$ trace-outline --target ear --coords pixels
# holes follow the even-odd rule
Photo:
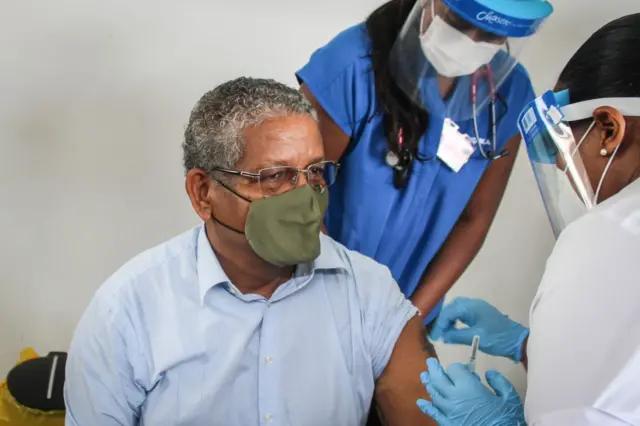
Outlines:
[[[213,207],[213,193],[212,189],[214,185],[213,180],[203,171],[199,169],[192,169],[187,172],[185,183],[185,188],[194,210],[203,221],[207,221],[211,219]]]
[[[615,108],[607,106],[603,106],[596,109],[593,113],[593,118],[596,124],[596,128],[599,133],[599,137],[602,142],[601,143],[600,149],[605,149],[608,155],[611,155],[613,152],[623,141],[626,129],[626,121],[623,115]]]

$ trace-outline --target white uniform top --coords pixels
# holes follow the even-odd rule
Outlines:
[[[530,312],[531,333],[528,344],[528,384],[525,405],[526,418],[528,426],[619,425],[640,425],[640,179],[566,228],[559,238],[547,263],[544,275]]]

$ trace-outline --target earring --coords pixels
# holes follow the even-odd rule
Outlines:
[[[606,157],[608,154],[608,150],[607,152],[606,148],[602,148],[600,151],[600,155],[603,157]]]

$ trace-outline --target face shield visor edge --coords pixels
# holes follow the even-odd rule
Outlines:
[[[518,126],[526,146],[530,162],[556,239],[567,226],[592,209],[597,205],[601,186],[614,159],[619,146],[612,153],[594,191],[579,151],[580,147],[595,126],[594,120],[577,142],[568,123],[583,120],[593,117],[593,112],[600,107],[609,106],[618,109],[623,116],[640,116],[640,98],[606,98],[590,100],[572,104],[569,101],[569,90],[556,93],[547,91],[524,108],[518,119]]]

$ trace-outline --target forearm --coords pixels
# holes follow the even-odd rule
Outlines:
[[[424,316],[428,314],[460,277],[477,254],[483,243],[500,204],[517,154],[520,141],[520,135],[515,135],[506,143],[505,148],[512,154],[498,161],[494,161],[485,172],[467,205],[465,210],[437,255],[431,262],[424,274],[420,285],[412,297],[412,301]]]
[[[487,234],[490,223],[470,218],[461,218],[454,228],[441,248],[426,270],[418,288],[412,296],[411,300],[423,316],[427,315],[446,294],[453,285],[457,281],[480,250]]]
[[[521,353],[521,362],[526,371],[527,369],[528,371],[528,353],[527,355],[528,341],[529,337],[527,336],[522,346]]]

